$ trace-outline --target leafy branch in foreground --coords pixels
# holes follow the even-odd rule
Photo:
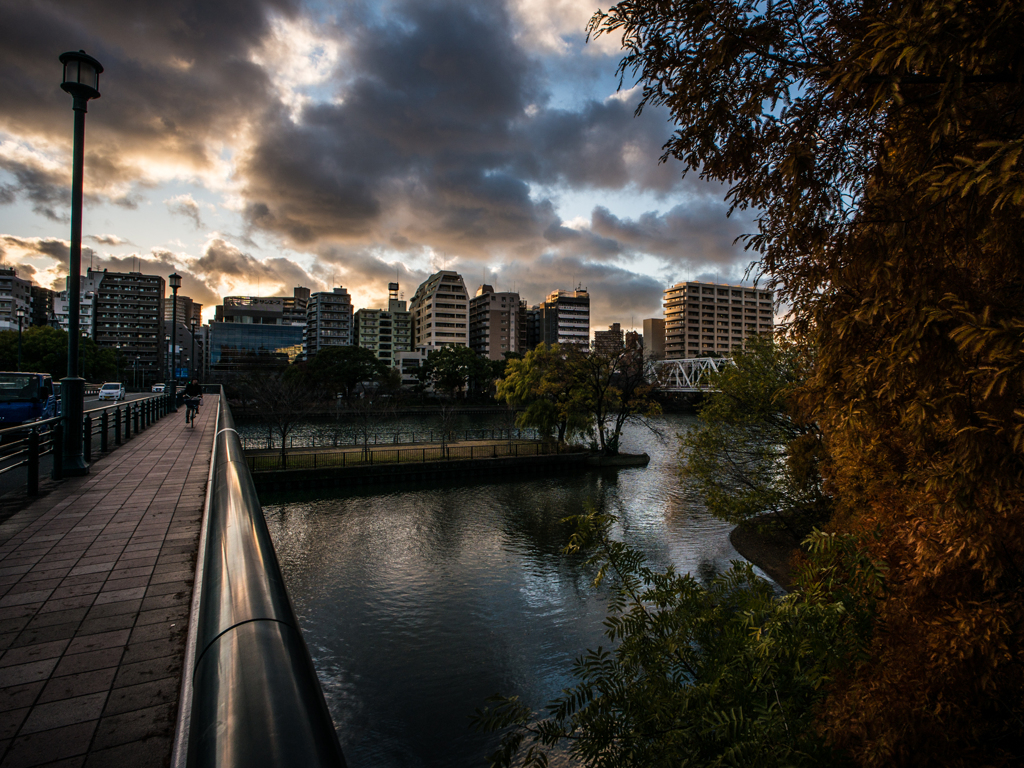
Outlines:
[[[562,749],[593,768],[680,766],[811,766],[844,764],[843,756],[831,749],[814,727],[815,710],[831,681],[861,660],[872,624],[875,601],[883,588],[884,570],[865,556],[853,538],[814,532],[806,541],[812,563],[804,573],[804,590],[777,599],[771,585],[755,576],[750,565],[738,562],[705,585],[690,576],[651,570],[637,551],[610,536],[615,517],[593,512],[575,518],[577,527],[566,552],[587,550],[598,569],[594,584],[607,580],[615,585],[605,632],[614,647],[588,651],[573,664],[575,683],[538,714],[516,697],[496,697],[473,718],[478,729],[506,732],[491,759],[491,766],[546,766],[551,749]]]

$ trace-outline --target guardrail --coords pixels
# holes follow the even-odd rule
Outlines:
[[[445,433],[442,429],[428,430],[411,430],[384,432],[373,432],[364,436],[355,428],[332,430],[310,435],[289,436],[288,449],[363,447],[364,443],[375,446],[440,442]],[[462,440],[540,440],[540,433],[534,428],[500,428],[496,429],[480,428],[451,430],[447,431],[449,441]],[[249,436],[240,437],[244,450],[281,449],[280,436],[272,433],[264,437]]]
[[[321,688],[288,597],[270,537],[225,397],[221,393],[197,580],[198,610],[191,621],[189,646],[195,654],[186,661],[186,702],[189,724],[180,723],[174,763],[192,768],[276,768],[287,765],[344,767],[345,762]]]
[[[64,419],[58,416],[0,430],[0,476],[25,468],[26,476],[26,495],[33,496],[38,494],[42,458],[46,456],[60,456],[63,451]],[[103,453],[111,451],[111,437],[115,448],[133,435],[149,426],[166,413],[166,399],[159,395],[115,405],[99,407],[83,412],[83,452],[85,461],[89,463],[97,451]],[[61,460],[54,460],[50,472],[55,481],[63,478]]]
[[[439,445],[421,448],[360,449],[345,451],[324,451],[317,453],[287,454],[283,466],[281,453],[245,456],[250,471],[255,472],[289,469],[309,469],[402,463],[421,463],[454,460],[549,455],[561,452],[556,442],[513,443],[496,443],[479,446],[445,446]]]

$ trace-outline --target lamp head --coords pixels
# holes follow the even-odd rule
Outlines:
[[[99,86],[99,74],[103,72],[103,67],[97,60],[80,50],[76,52],[67,52],[60,55],[59,59],[64,66],[63,79],[60,87],[77,99],[89,100],[100,97]]]
[[[181,276],[176,273],[174,273],[169,276],[169,284],[172,289],[176,291],[181,285]]]

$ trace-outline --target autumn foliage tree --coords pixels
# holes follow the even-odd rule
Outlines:
[[[592,18],[591,33],[621,36],[626,52],[620,71],[643,84],[641,107],[665,106],[677,125],[665,151],[708,180],[728,182],[732,207],[757,211],[758,231],[747,239],[764,274],[792,307],[793,328],[818,354],[801,399],[821,429],[830,458],[827,484],[837,506],[836,529],[874,533],[862,546],[888,565],[887,593],[879,608],[869,656],[832,681],[817,727],[862,765],[1008,765],[1019,759],[1024,734],[1024,307],[1024,46],[1024,6],[1017,0],[887,0],[769,3],[752,0],[626,0]]]

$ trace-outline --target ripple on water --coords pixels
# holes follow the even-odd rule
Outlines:
[[[373,494],[356,493],[333,498],[266,506],[265,511],[281,564],[350,767],[481,766],[497,739],[468,729],[469,715],[493,693],[515,694],[537,709],[572,682],[567,674],[573,660],[588,649],[607,644],[602,625],[609,594],[592,586],[581,558],[561,554],[570,529],[560,520],[593,506],[619,515],[618,535],[645,553],[654,565],[695,572],[739,557],[727,540],[730,527],[682,503],[675,466],[675,435],[690,423],[685,416],[661,419],[665,440],[632,429],[624,436],[623,450],[651,454],[649,467],[602,474]],[[562,755],[552,765],[569,765]]]

